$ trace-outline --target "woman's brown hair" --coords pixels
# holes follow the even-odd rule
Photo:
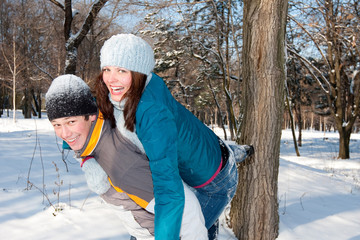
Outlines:
[[[124,98],[126,98],[126,102],[124,108],[125,128],[132,132],[134,131],[136,120],[136,110],[146,83],[147,76],[143,74],[136,72],[131,72],[132,82],[129,90],[125,93]],[[114,111],[113,106],[109,98],[109,91],[102,78],[103,74],[102,71],[97,78],[95,84],[95,91],[97,102],[98,107],[102,113],[105,119],[109,119],[111,123],[111,127],[114,128],[116,127],[116,121],[114,115]]]

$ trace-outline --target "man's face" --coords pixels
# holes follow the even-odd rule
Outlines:
[[[85,143],[91,127],[92,122],[96,120],[96,115],[91,115],[89,120],[85,120],[85,116],[80,116],[68,117],[58,118],[51,121],[52,126],[53,125],[56,135],[65,141],[70,146],[72,150],[78,150],[82,149]]]

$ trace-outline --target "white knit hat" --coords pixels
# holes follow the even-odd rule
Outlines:
[[[141,38],[131,34],[119,34],[113,36],[105,42],[101,49],[100,56],[101,68],[108,66],[112,66],[121,67],[127,69],[131,71],[138,72],[149,76],[155,65],[154,53],[152,48],[146,41]]]

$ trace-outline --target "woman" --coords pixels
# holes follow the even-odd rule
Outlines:
[[[120,34],[112,37],[103,44],[100,58],[102,71],[96,82],[96,94],[98,105],[103,114],[105,119],[110,119],[120,132],[146,153],[149,159],[153,180],[155,200],[155,239],[160,240],[178,239],[184,203],[184,192],[182,184],[182,180],[193,189],[200,203],[208,230],[214,224],[234,195],[238,179],[235,158],[232,150],[227,146],[206,126],[202,123],[189,111],[174,99],[163,80],[152,72],[155,64],[153,50],[147,42],[140,38],[130,34]],[[236,150],[241,151],[246,155],[246,149],[241,147]],[[209,239],[215,239],[210,232]]]

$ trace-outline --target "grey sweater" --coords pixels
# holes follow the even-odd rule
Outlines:
[[[75,152],[78,157],[84,158],[88,156],[94,157],[100,165],[109,176],[109,180],[112,186],[102,197],[106,202],[117,206],[121,205],[126,209],[131,211],[134,217],[141,226],[148,229],[152,235],[154,232],[154,215],[145,209],[150,201],[154,199],[152,179],[149,164],[147,157],[137,146],[122,135],[117,128],[111,128],[109,121],[105,120],[100,116],[92,125],[91,129],[84,147],[80,150]]]

